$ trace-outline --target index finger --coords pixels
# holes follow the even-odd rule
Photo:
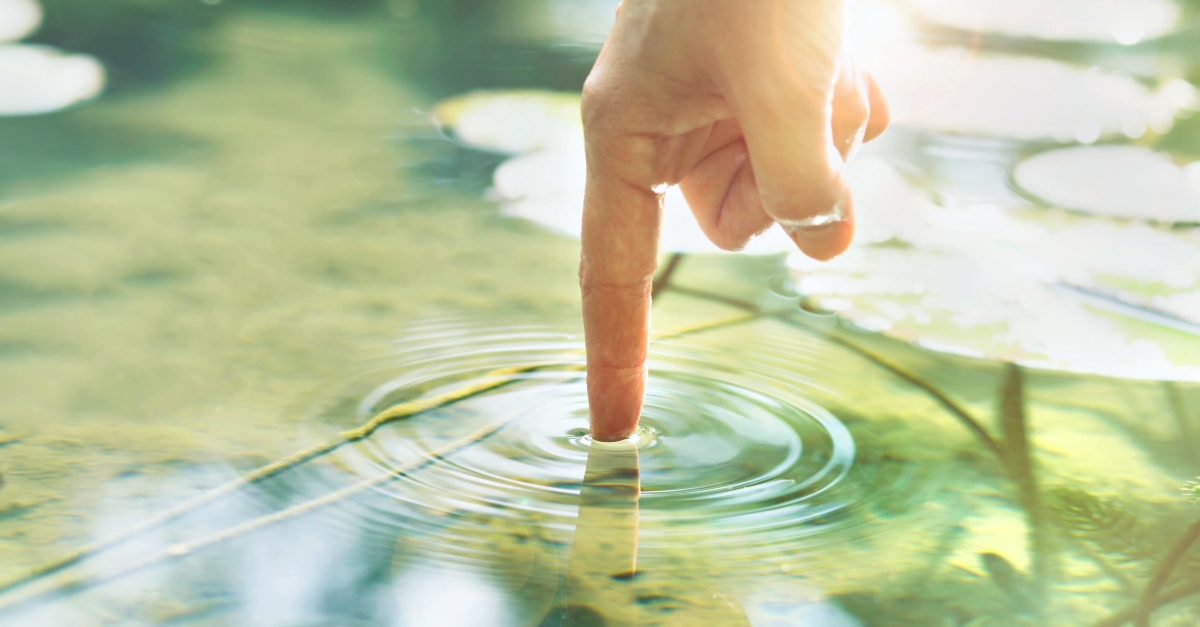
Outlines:
[[[657,249],[660,219],[660,201],[658,193],[624,179],[617,171],[622,161],[619,152],[611,151],[612,141],[588,137],[587,176],[584,203],[580,276],[587,357],[587,383],[592,438],[602,441],[615,441],[629,436],[637,427],[645,390],[652,282],[657,263]]]

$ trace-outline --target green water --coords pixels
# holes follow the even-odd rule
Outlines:
[[[637,506],[604,504],[593,540],[612,549],[592,555],[572,544],[587,453],[582,383],[570,367],[520,374],[516,383],[415,416],[0,598],[0,625],[669,625],[966,626],[1098,624],[1135,603],[1171,545],[1200,514],[1180,490],[1200,472],[1200,387],[1186,383],[1130,382],[1033,371],[923,351],[806,313],[777,292],[782,259],[688,256],[656,303],[654,326],[663,333],[748,315],[742,300],[760,308],[753,319],[663,340],[656,348]],[[500,367],[578,363],[577,242],[500,215],[486,191],[499,158],[460,147],[434,126],[429,111],[445,98],[483,87],[579,90],[595,48],[550,40],[531,25],[547,7],[537,2],[200,2],[133,0],[100,4],[57,0],[33,40],[94,54],[107,66],[110,87],[99,100],[56,114],[0,119],[0,580],[8,580],[274,460],[352,428],[393,403],[458,389]],[[191,552],[188,542],[401,468],[500,419],[514,423],[396,481],[383,481],[319,510]],[[1195,30],[1137,48],[991,41],[987,45],[1070,59],[1114,59],[1117,67],[1163,57],[1200,78]],[[1183,598],[1154,613],[1154,625],[1200,625],[1200,548],[1186,554],[1163,589]],[[1200,156],[1200,120],[1180,121],[1158,146],[1192,158]],[[1004,447],[1000,455],[930,391],[942,393]],[[67,580],[82,584],[6,611],[6,605]],[[637,571],[603,570],[632,550],[637,537]],[[1030,440],[1028,461],[1019,445],[1023,420]],[[124,568],[146,558],[156,563],[126,576]]]

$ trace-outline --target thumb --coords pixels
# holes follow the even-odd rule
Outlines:
[[[741,125],[758,189],[765,212],[785,229],[804,253],[816,259],[829,259],[843,252],[849,245],[853,232],[853,211],[851,195],[843,177],[843,161],[833,137],[832,103],[839,67],[840,37],[830,37],[829,32],[841,29],[831,24],[824,30],[825,41],[814,39],[801,51],[790,51],[787,46],[773,45],[770,38],[752,54],[754,71],[732,72],[726,84],[726,97]]]

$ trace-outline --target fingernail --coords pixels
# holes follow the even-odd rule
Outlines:
[[[836,203],[831,210],[805,218],[792,220],[781,219],[777,221],[789,234],[798,234],[815,230],[819,230],[841,221],[845,220],[845,212],[841,203]]]
[[[807,256],[820,260],[829,260],[843,252],[849,239],[850,225],[840,204],[834,207],[831,211],[799,220],[781,220],[778,222]]]

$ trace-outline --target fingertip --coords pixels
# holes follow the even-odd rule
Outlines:
[[[833,212],[802,223],[795,221],[781,221],[781,225],[804,254],[819,261],[828,261],[845,252],[852,242],[855,224],[853,216],[852,202],[848,192]]]
[[[828,261],[838,256],[847,250],[852,240],[854,227],[851,221],[846,220],[817,227],[811,227],[790,232],[790,236],[804,254],[819,261]]]

